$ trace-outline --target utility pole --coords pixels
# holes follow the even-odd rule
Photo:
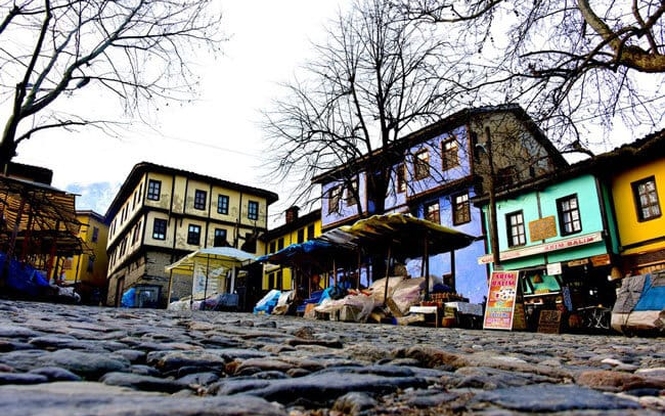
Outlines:
[[[493,259],[493,270],[502,270],[502,265],[501,264],[498,238],[497,221],[496,196],[496,178],[490,131],[490,127],[485,127],[485,139],[486,137],[485,150],[488,158],[489,170],[489,176],[488,180],[489,184],[489,210],[489,216],[488,220],[489,224],[489,231],[490,247]]]

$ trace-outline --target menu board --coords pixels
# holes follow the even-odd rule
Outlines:
[[[493,271],[489,283],[489,288],[483,326],[484,329],[500,329],[511,330],[513,322],[517,290],[519,271]]]

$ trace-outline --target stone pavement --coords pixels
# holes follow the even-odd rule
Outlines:
[[[477,414],[497,416],[518,414],[587,415],[665,415],[665,338],[631,338],[619,336],[551,335],[547,334],[347,323],[227,312],[118,309],[0,300],[0,415],[318,415],[416,415]]]

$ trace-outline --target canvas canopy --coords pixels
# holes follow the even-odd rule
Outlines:
[[[193,279],[192,294],[194,296],[197,272],[202,272],[205,280],[204,298],[207,294],[208,290],[208,277],[217,277],[228,270],[232,270],[231,279],[230,292],[234,291],[235,284],[236,270],[241,267],[250,263],[254,260],[255,255],[232,247],[212,247],[199,249],[187,255],[176,262],[169,265],[165,266],[165,271],[170,273],[169,282],[169,304],[170,299],[173,274],[188,275],[192,275]]]
[[[368,218],[359,220],[351,226],[343,226],[322,235],[320,239],[341,245],[352,246],[361,246],[367,251],[383,251],[386,247],[391,246],[405,256],[410,257],[417,257],[426,254],[437,254],[447,252],[466,247],[474,241],[475,237],[450,228],[445,227],[430,221],[411,216],[407,214],[393,213],[394,214],[375,215]]]

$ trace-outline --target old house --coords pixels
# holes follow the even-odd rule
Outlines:
[[[258,236],[267,230],[268,206],[278,200],[277,193],[179,169],[143,162],[134,166],[106,213],[110,225],[107,249],[109,260],[108,276],[109,284],[107,304],[119,306],[123,294],[130,286],[135,289],[137,305],[165,307],[168,298],[167,289],[170,276],[165,271],[165,266],[200,248],[230,246],[252,253],[262,254],[264,248]],[[192,282],[191,278],[173,279],[171,298],[176,299],[191,293]]]

